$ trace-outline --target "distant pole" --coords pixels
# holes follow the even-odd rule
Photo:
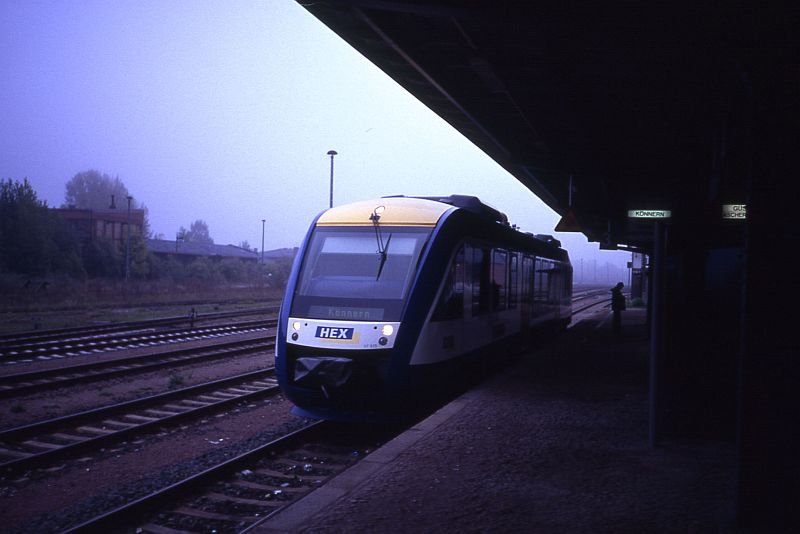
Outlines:
[[[629,291],[633,290],[632,289],[632,278],[633,258],[633,252],[631,252],[631,257],[630,268],[629,266],[627,270],[628,278],[628,283]]]
[[[265,219],[262,219],[262,230],[261,251],[261,264],[265,263],[264,262],[264,239]]]
[[[329,208],[332,208],[333,204],[333,193],[334,171],[334,156],[338,154],[335,150],[329,150],[326,154],[330,156],[330,183],[329,204]]]
[[[132,196],[127,196],[128,207],[127,220],[127,226],[128,230],[127,234],[126,251],[126,255],[125,276],[126,280],[129,279],[130,273],[130,249],[131,227],[131,206]]]

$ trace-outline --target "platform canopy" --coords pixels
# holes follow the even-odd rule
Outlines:
[[[670,210],[675,224],[704,226],[718,224],[724,205],[744,205],[752,153],[740,148],[752,145],[754,133],[753,119],[771,87],[774,54],[791,54],[795,29],[780,5],[716,4],[708,8],[695,3],[585,3],[482,1],[476,2],[353,0],[300,2],[309,11],[488,154],[558,213],[569,217],[564,227],[581,230],[592,241],[644,250],[652,247],[652,233],[645,222],[627,217],[630,210]]]

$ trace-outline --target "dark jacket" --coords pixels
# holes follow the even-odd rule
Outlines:
[[[621,311],[626,309],[626,302],[625,297],[622,292],[622,288],[616,287],[611,290],[612,294],[612,298],[611,305],[612,311]]]

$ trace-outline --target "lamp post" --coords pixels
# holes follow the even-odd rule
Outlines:
[[[128,195],[127,198],[128,211],[127,216],[127,230],[126,255],[125,276],[126,280],[129,279],[130,273],[130,249],[131,227],[131,206],[132,196]]]
[[[262,230],[261,251],[261,257],[260,262],[263,266],[264,260],[264,237],[265,219],[262,219]]]
[[[330,185],[329,204],[329,208],[332,208],[333,204],[333,187],[334,165],[334,156],[338,154],[335,150],[329,150],[326,154],[330,156],[331,163],[330,164]]]

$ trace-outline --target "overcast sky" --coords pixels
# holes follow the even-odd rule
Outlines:
[[[66,0],[1,0],[0,5],[0,65],[4,80],[0,87],[0,179],[29,180],[41,199],[56,207],[63,203],[66,182],[78,172],[93,169],[121,179],[134,197],[148,207],[152,232],[173,240],[178,229],[198,219],[206,220],[215,243],[261,245],[262,219],[266,219],[265,250],[300,244],[311,219],[328,205],[331,148],[339,153],[334,162],[334,204],[393,194],[422,195],[471,194],[506,212],[511,222],[532,233],[551,233],[559,217],[498,165],[292,0],[233,1],[159,0],[114,1]],[[583,258],[587,274],[595,267],[604,275],[606,261],[623,267],[631,254],[599,251],[580,234],[558,234],[579,270]]]

